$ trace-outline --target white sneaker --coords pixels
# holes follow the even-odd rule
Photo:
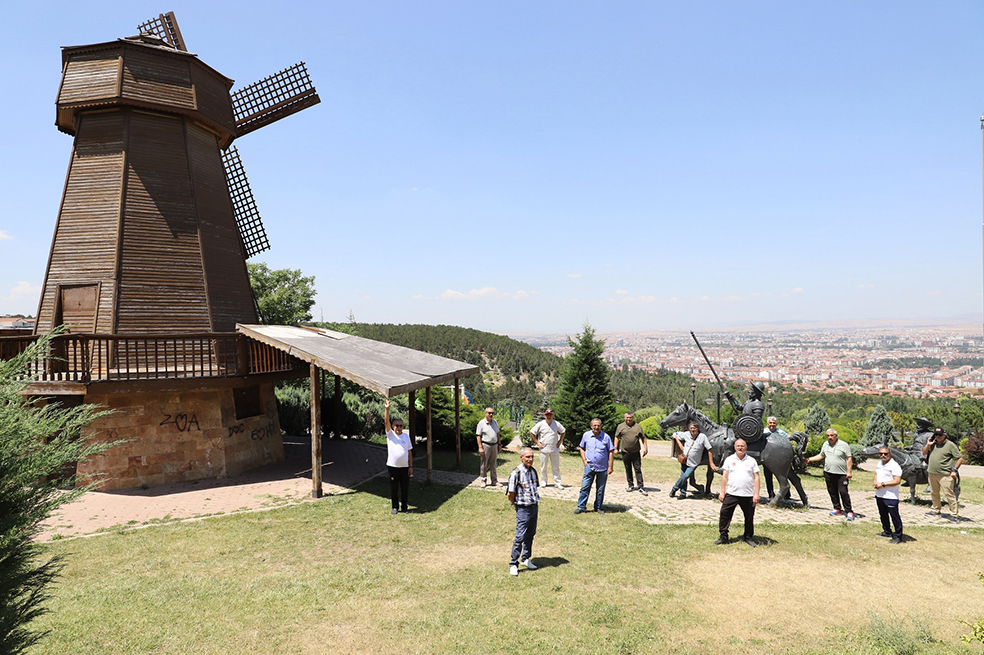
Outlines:
[[[513,576],[518,576],[518,566],[514,565],[510,565],[509,574]]]
[[[530,559],[527,559],[520,562],[520,564],[524,566],[529,570],[536,570],[538,567],[533,564]]]

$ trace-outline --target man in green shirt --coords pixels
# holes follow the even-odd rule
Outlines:
[[[641,458],[648,454],[648,446],[641,424],[635,423],[633,413],[627,411],[624,415],[624,422],[618,425],[615,434],[614,444],[615,448],[615,454],[621,453],[627,480],[627,492],[637,489],[645,495]],[[634,488],[633,481],[633,468],[638,486]]]
[[[922,452],[924,456],[928,456],[928,472],[932,498],[934,515],[940,515],[941,509],[941,488],[947,501],[953,521],[958,518],[959,507],[954,492],[954,483],[958,476],[957,472],[962,463],[962,457],[958,447],[951,441],[947,440],[945,431],[941,428],[934,430],[933,438],[928,440]]]
[[[826,431],[827,442],[823,445],[819,454],[815,456],[804,460],[804,466],[815,461],[824,460],[824,476],[828,493],[834,509],[829,513],[833,516],[841,516],[846,510],[846,519],[852,522],[855,518],[849,493],[848,486],[853,474],[853,461],[851,448],[846,442],[839,440],[836,429],[831,428]]]

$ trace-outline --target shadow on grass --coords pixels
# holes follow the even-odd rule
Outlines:
[[[533,561],[537,568],[537,569],[541,569],[553,567],[558,567],[564,565],[569,564],[569,560],[562,557],[534,557]]]
[[[442,505],[464,489],[458,486],[433,483],[427,483],[425,479],[426,473],[416,474],[411,480],[408,495],[408,513],[428,513],[438,510]],[[388,507],[391,499],[389,478],[385,476],[377,476],[358,486],[358,491],[380,497]],[[419,474],[420,478],[415,477]]]

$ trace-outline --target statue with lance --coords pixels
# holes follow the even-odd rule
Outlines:
[[[762,399],[765,391],[764,386],[760,381],[754,381],[750,384],[748,401],[743,405],[739,404],[732,393],[725,388],[704,350],[693,331],[689,332],[724,394],[738,415],[731,426],[735,436],[743,439],[749,444],[759,440],[763,433],[763,425],[762,418],[766,407]]]

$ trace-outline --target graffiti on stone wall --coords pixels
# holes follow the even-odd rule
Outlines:
[[[165,414],[165,419],[158,425],[163,426],[173,424],[179,432],[185,432],[193,429],[200,430],[200,426],[197,419],[196,415],[193,413],[189,415],[184,413],[177,414]]]
[[[267,424],[258,428],[251,430],[250,435],[250,439],[261,441],[270,437],[274,434],[275,425],[273,421],[269,421]],[[227,439],[239,434],[244,434],[246,430],[246,425],[242,422],[236,425],[230,426],[229,425]]]

